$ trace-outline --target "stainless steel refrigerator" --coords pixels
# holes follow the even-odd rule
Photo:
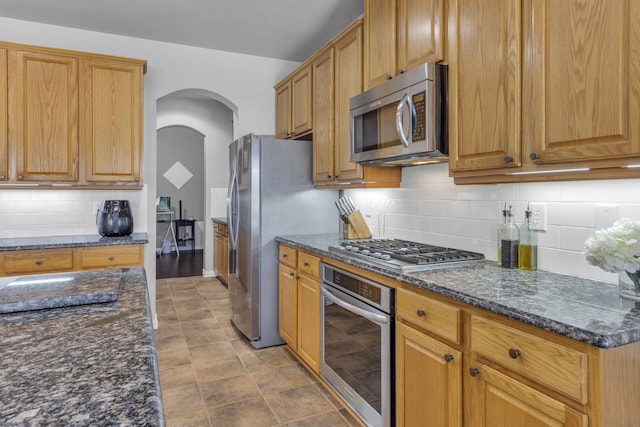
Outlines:
[[[229,231],[229,288],[232,307],[232,322],[249,340],[255,348],[259,348],[282,344],[278,331],[278,243],[273,238],[278,235],[339,233],[339,225],[334,203],[338,196],[337,190],[316,190],[312,181],[312,141],[284,140],[250,134],[231,143],[229,148],[230,170],[230,180],[227,201],[227,216]]]

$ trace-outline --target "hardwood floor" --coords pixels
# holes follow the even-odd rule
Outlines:
[[[186,277],[201,276],[203,268],[203,250],[181,250],[179,257],[175,252],[159,254],[156,258],[156,278],[160,279],[180,277]]]
[[[258,350],[250,346],[247,341],[232,325],[230,320],[231,312],[227,289],[216,278],[186,277],[157,280],[157,307],[159,326],[154,334],[158,356],[159,372],[167,427],[191,426],[214,427],[272,427],[276,426],[299,427],[351,427],[361,425],[302,366],[282,345]]]

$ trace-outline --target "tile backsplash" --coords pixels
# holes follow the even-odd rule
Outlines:
[[[459,248],[483,253],[487,259],[496,260],[497,229],[504,203],[512,205],[517,224],[523,223],[527,202],[545,202],[547,214],[547,231],[538,235],[538,269],[610,282],[617,282],[617,275],[605,272],[586,263],[582,253],[584,242],[597,229],[610,226],[616,219],[623,217],[640,218],[640,179],[579,181],[536,183],[472,185],[455,185],[449,176],[447,164],[403,168],[402,187],[398,189],[369,189],[345,190],[362,212],[375,237],[398,238]]]
[[[129,200],[134,218],[134,232],[146,231],[146,211],[145,207],[146,195],[146,186],[141,190],[44,190],[39,189],[21,190],[0,190],[0,238],[96,234],[97,234],[96,217],[97,210],[103,200]]]

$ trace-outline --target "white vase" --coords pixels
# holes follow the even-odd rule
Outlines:
[[[631,273],[625,271],[619,273],[619,292],[621,297],[635,300],[640,301],[640,270],[635,271],[637,272]]]

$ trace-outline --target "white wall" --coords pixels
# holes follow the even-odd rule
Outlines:
[[[183,89],[200,88],[218,94],[220,100],[237,113],[234,129],[234,137],[250,132],[274,134],[275,108],[273,85],[297,67],[298,63],[204,49],[96,32],[85,31],[4,18],[0,18],[0,41],[76,50],[148,60],[144,97],[144,147],[143,176],[145,187],[143,191],[129,191],[124,195],[117,197],[131,200],[140,217],[136,224],[136,231],[147,231],[151,242],[155,241],[156,109],[156,100],[163,96]],[[21,217],[26,215],[13,214],[14,210],[5,211],[3,219],[8,222],[0,221],[0,238],[10,233],[29,234],[31,229],[38,228],[48,235],[54,235],[59,223],[46,214],[47,204],[36,205],[37,214],[29,217],[33,222]],[[99,200],[113,198],[109,191],[71,191],[67,193],[56,191],[13,192],[13,190],[1,190],[2,197],[11,199],[16,212],[29,212],[34,205],[33,201],[60,197]],[[145,263],[153,312],[155,313],[155,251],[152,244],[145,249]],[[76,208],[87,210],[75,211],[74,215],[85,216],[93,214],[92,203],[76,204]],[[96,229],[90,230],[88,218],[82,227],[71,228],[73,234],[96,233]],[[20,223],[20,228],[7,228],[6,223],[13,224]],[[65,210],[74,203],[65,203]]]
[[[616,218],[625,217],[640,218],[640,179],[486,185],[454,185],[448,174],[447,164],[403,168],[402,189],[369,189],[345,191],[362,211],[374,235],[389,238],[399,238],[454,247],[484,253],[488,259],[495,260],[497,256],[497,228],[504,202],[514,207],[516,223],[523,223],[527,202],[545,202],[547,206],[547,233],[539,233],[538,265],[539,269],[615,283],[618,276],[587,264],[582,253],[584,242],[599,227],[608,227]]]

